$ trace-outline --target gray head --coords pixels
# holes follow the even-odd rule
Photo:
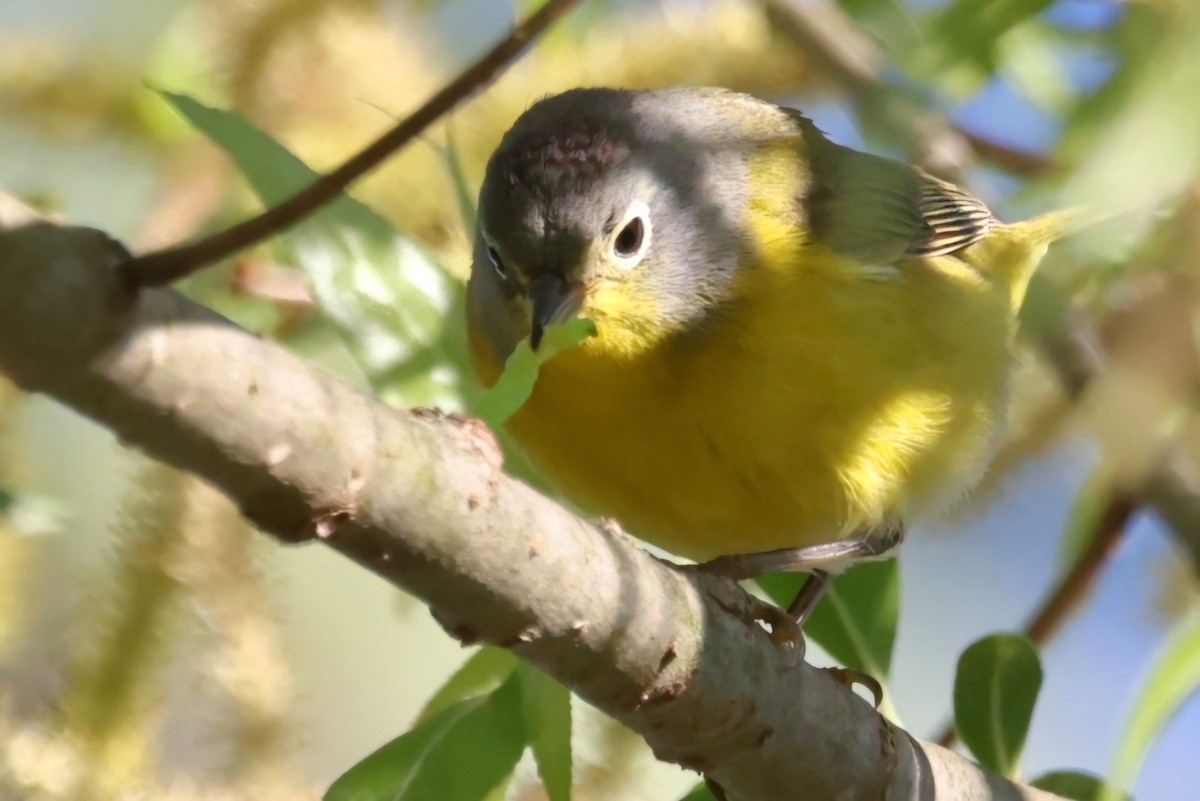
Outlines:
[[[496,360],[502,360],[521,338],[530,333],[535,348],[543,326],[583,311],[601,330],[651,342],[703,322],[712,308],[725,301],[740,251],[740,219],[746,205],[747,152],[788,123],[774,107],[748,97],[718,90],[684,89],[649,92],[583,88],[545,99],[532,106],[504,137],[488,166],[481,194],[470,291],[471,323],[492,345]]]

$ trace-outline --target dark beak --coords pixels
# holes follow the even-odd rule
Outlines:
[[[537,350],[543,337],[545,327],[569,319],[579,311],[583,295],[582,286],[579,282],[568,282],[553,274],[546,274],[537,279],[529,290],[532,324],[530,339],[532,350]]]

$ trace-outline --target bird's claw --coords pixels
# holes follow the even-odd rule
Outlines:
[[[772,641],[776,644],[782,646],[789,646],[798,648],[802,658],[806,648],[806,644],[801,627],[792,615],[786,611],[770,604],[757,604],[754,612],[755,620],[769,627]]]
[[[855,684],[862,686],[871,692],[874,700],[874,707],[878,710],[883,700],[883,688],[879,681],[865,672],[849,668],[830,667],[824,669],[833,679],[847,688],[852,690]]]

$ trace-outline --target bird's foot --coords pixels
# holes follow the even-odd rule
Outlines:
[[[862,686],[871,692],[874,702],[874,706],[877,710],[883,701],[883,688],[879,681],[865,672],[849,668],[830,667],[823,670],[836,681],[852,691],[855,685]]]
[[[796,621],[789,612],[770,604],[762,604],[759,616],[755,619],[769,628],[772,641],[778,645],[797,648],[802,658],[806,650],[806,642],[804,638],[802,628]]]
[[[803,659],[805,651],[805,641],[800,628],[788,612],[775,605],[748,594],[736,585],[722,581],[713,581],[704,571],[698,570],[696,565],[681,566],[685,572],[698,574],[706,578],[704,590],[713,603],[725,611],[751,626],[761,627],[767,631],[772,641],[779,645],[797,649],[799,658]]]

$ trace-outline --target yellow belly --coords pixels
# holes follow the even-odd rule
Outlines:
[[[597,320],[598,336],[545,364],[531,399],[509,422],[510,431],[537,468],[566,496],[591,512],[617,518],[631,533],[678,554],[698,560],[836,540],[863,528],[931,513],[962,496],[981,476],[1004,412],[1012,323],[1008,297],[953,257],[905,262],[880,278],[851,268],[831,255],[821,263],[809,254],[804,269],[749,269],[731,310],[709,331],[662,342],[635,355],[615,346],[602,318]]]

